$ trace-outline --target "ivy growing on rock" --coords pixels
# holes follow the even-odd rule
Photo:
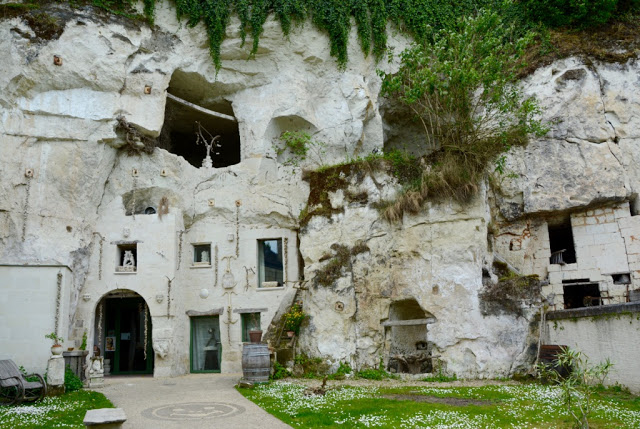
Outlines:
[[[348,58],[347,49],[353,19],[355,23],[360,45],[365,55],[373,54],[376,59],[380,59],[386,51],[387,43],[386,27],[388,22],[393,22],[402,30],[409,33],[418,41],[424,41],[436,30],[453,24],[457,17],[471,14],[480,7],[499,2],[495,0],[467,0],[456,2],[444,0],[233,0],[175,0],[178,18],[187,18],[187,25],[193,27],[202,21],[207,30],[211,55],[218,71],[221,67],[220,48],[224,40],[231,15],[236,14],[240,21],[240,33],[244,43],[248,33],[253,40],[250,56],[256,55],[263,26],[269,15],[274,14],[281,26],[283,33],[288,37],[294,24],[298,24],[308,19],[318,28],[329,34],[331,55],[335,57],[340,68],[346,67]],[[156,0],[144,0],[144,13],[152,23]]]

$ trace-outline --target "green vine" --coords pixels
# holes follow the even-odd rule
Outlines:
[[[175,0],[178,18],[186,18],[188,27],[193,27],[202,21],[206,27],[209,40],[210,52],[217,70],[221,68],[220,47],[225,38],[230,16],[235,13],[240,21],[240,34],[244,45],[247,34],[251,34],[253,41],[250,58],[257,53],[264,24],[270,14],[274,14],[280,24],[285,37],[289,37],[293,24],[299,24],[308,19],[319,29],[328,33],[330,41],[330,52],[336,59],[340,69],[345,69],[348,59],[348,43],[353,18],[355,22],[359,42],[365,56],[372,52],[377,61],[383,56],[387,47],[387,37],[386,28],[387,22],[393,22],[403,31],[410,34],[419,41],[426,40],[434,30],[453,23],[457,16],[472,14],[480,7],[500,2],[496,0],[467,0],[460,2],[452,2],[444,0],[232,0]],[[153,20],[156,0],[144,0],[144,14],[151,24]]]
[[[331,55],[335,57],[340,69],[345,69],[348,59],[348,41],[354,20],[359,43],[365,56],[371,53],[379,61],[387,51],[387,23],[393,23],[400,32],[410,35],[419,44],[433,42],[433,38],[441,29],[454,29],[459,19],[476,15],[479,10],[484,9],[497,12],[506,23],[512,24],[524,34],[528,29],[537,28],[542,15],[550,19],[542,19],[544,25],[568,24],[580,28],[609,21],[610,17],[640,11],[640,0],[586,0],[574,3],[567,0],[542,0],[543,7],[532,7],[538,0],[297,0],[174,0],[178,18],[186,18],[188,27],[194,27],[201,22],[205,25],[208,36],[210,52],[217,71],[221,68],[220,48],[225,38],[231,14],[237,15],[240,21],[240,33],[243,45],[249,33],[253,40],[250,57],[256,56],[265,21],[272,13],[279,22],[285,37],[289,39],[292,26],[309,20],[319,29],[329,35]],[[68,0],[69,6],[74,7],[89,4],[114,14],[137,20],[143,19],[153,26],[157,0],[143,0],[143,15],[139,14],[135,6],[137,0]],[[25,3],[7,3],[0,6],[0,19],[26,14],[50,2],[55,3],[65,0],[23,0]],[[573,13],[563,22],[548,22],[552,17],[546,12],[550,10],[564,13],[565,9]],[[592,9],[600,11],[596,18],[590,19]],[[601,8],[600,4],[609,4],[608,8]],[[583,4],[589,3],[588,9]]]

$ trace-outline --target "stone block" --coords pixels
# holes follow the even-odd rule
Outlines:
[[[550,272],[549,275],[549,280],[551,284],[558,284],[562,282],[563,277],[563,273],[559,271],[557,272]]]
[[[618,224],[621,229],[628,229],[626,228],[635,229],[637,232],[640,225],[640,216],[629,216],[631,217],[623,218],[618,220]]]
[[[622,219],[626,218],[631,217],[631,215],[628,206],[626,209],[622,208],[619,208],[615,209],[614,214],[615,218],[618,219]]]
[[[550,264],[549,263],[548,268],[549,273],[556,273],[561,271],[561,266],[558,264]]]
[[[591,257],[580,257],[580,255],[578,255],[578,261],[579,271],[587,271],[592,270],[597,268],[597,260]]]
[[[617,243],[622,241],[620,234],[616,233],[605,233],[601,234],[596,234],[592,236],[592,240],[594,245],[606,244]]]
[[[83,421],[85,427],[90,427],[98,429],[105,429],[120,428],[127,419],[124,410],[120,408],[105,408],[99,409],[88,410]]]
[[[603,229],[603,232],[608,233],[619,233],[620,231],[617,222],[609,222],[611,223],[606,223],[602,225]]]
[[[569,264],[561,265],[561,271],[564,272],[571,272],[576,271],[578,270],[578,266],[577,263],[571,263],[573,264]]]
[[[574,238],[575,244],[578,248],[588,246],[590,246],[594,244],[594,236],[591,234],[582,233],[580,234],[574,234]]]
[[[47,385],[52,387],[62,386],[64,392],[65,362],[63,356],[56,356],[49,358],[47,366]]]
[[[589,216],[585,218],[585,224],[588,225],[595,225],[598,223],[596,218],[592,216]]]

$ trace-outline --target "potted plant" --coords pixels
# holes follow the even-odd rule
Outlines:
[[[248,333],[251,343],[261,343],[262,333],[263,333],[260,327],[259,317],[256,316],[257,313],[251,313],[250,317],[251,325],[254,329],[249,329]]]
[[[45,338],[50,339],[53,341],[53,346],[52,344],[51,351],[52,355],[57,356],[61,355],[63,350],[62,351],[62,346],[60,343],[64,342],[64,339],[60,337],[54,332],[51,333],[46,335],[45,334]]]
[[[285,321],[284,328],[288,333],[289,336],[298,335],[302,323],[307,316],[302,309],[300,305],[296,303],[290,309],[285,315]]]

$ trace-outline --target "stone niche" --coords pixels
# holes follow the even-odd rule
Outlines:
[[[380,113],[382,117],[384,146],[384,152],[395,150],[405,151],[415,156],[422,156],[431,153],[437,147],[430,147],[427,143],[425,136],[425,127],[412,110],[397,103],[396,103],[381,97],[380,104]]]
[[[407,299],[391,303],[389,310],[389,319],[381,323],[385,328],[385,342],[389,352],[388,357],[388,369],[392,372],[410,373],[414,374],[432,372],[433,368],[432,357],[432,346],[428,339],[428,324],[435,323],[436,319],[432,314],[423,310],[415,299]]]
[[[241,161],[241,144],[238,123],[235,119],[233,108],[231,103],[223,97],[224,89],[217,90],[216,84],[207,83],[200,75],[176,71],[173,75],[167,90],[168,94],[166,102],[164,123],[158,141],[158,147],[166,150],[185,159],[192,165],[199,168],[203,166],[219,168],[237,164]],[[209,142],[216,137],[209,154],[203,140]],[[206,165],[202,161],[210,154],[210,164]],[[198,92],[192,89],[198,87]]]

